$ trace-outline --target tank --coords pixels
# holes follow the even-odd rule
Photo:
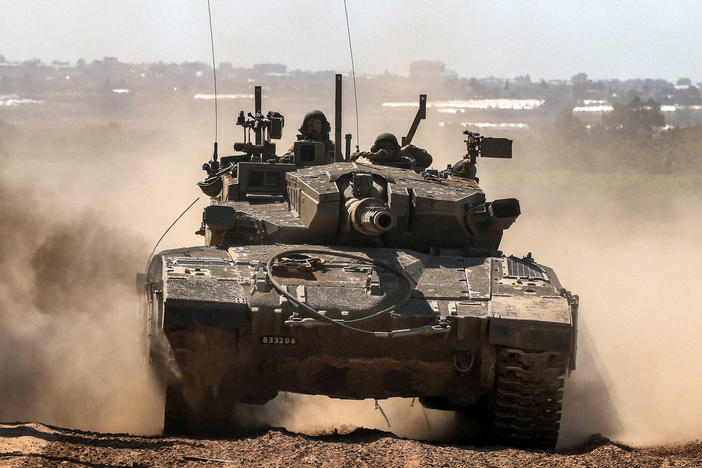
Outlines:
[[[212,199],[204,211],[200,233],[206,245],[163,251],[152,257],[143,285],[145,322],[151,363],[165,390],[164,431],[198,433],[227,431],[236,426],[235,403],[263,405],[282,391],[350,399],[416,398],[427,408],[455,411],[459,436],[509,445],[554,448],[558,435],[565,377],[575,368],[578,298],[564,289],[553,270],[528,255],[521,258],[498,251],[503,234],[521,213],[515,198],[488,201],[475,176],[476,157],[511,157],[511,141],[466,134],[467,153],[458,170],[415,172],[407,160],[381,165],[349,161],[349,136],[344,156],[336,145],[333,163],[324,163],[324,144],[299,137],[291,157],[281,161],[271,140],[281,137],[284,119],[279,113],[262,114],[259,87],[255,90],[255,112],[237,120],[244,130],[244,142],[233,145],[239,154],[218,158],[216,149],[200,188]],[[409,143],[425,113],[425,96],[420,97],[420,108],[403,144]],[[336,141],[341,141],[340,78],[337,74]]]

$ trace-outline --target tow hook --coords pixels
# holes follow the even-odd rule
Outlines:
[[[453,356],[453,363],[456,370],[461,373],[465,373],[469,372],[472,368],[474,364],[475,358],[475,353],[471,350],[455,350]]]

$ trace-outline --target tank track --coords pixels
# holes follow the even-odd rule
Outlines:
[[[188,421],[189,409],[182,392],[182,388],[171,385],[166,386],[164,421],[164,434],[179,434],[187,432],[189,428]]]
[[[192,434],[201,433],[218,434],[228,432],[232,427],[232,415],[235,395],[230,389],[222,385],[221,378],[227,367],[222,363],[221,354],[230,351],[235,341],[235,334],[227,330],[219,330],[202,327],[195,331],[179,334],[175,332],[171,335],[171,341],[178,344],[171,347],[181,375],[176,375],[172,372],[165,377],[165,397],[164,432],[174,434]],[[161,368],[165,365],[161,360]]]
[[[169,434],[221,434],[229,432],[234,429],[232,422],[233,400],[229,395],[216,396],[210,394],[195,406],[191,405],[185,397],[185,389],[180,385],[168,385],[166,389],[166,396],[164,418],[164,433]]]
[[[560,425],[564,382],[567,365],[567,358],[562,352],[531,352],[509,348],[501,348],[497,353],[494,395],[494,407],[492,421],[492,434],[495,442],[517,446],[553,449],[557,441]]]

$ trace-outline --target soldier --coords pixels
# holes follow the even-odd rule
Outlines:
[[[322,111],[318,110],[313,110],[305,114],[301,127],[299,129],[298,140],[311,140],[325,143],[326,155],[326,162],[330,163],[334,162],[334,142],[330,140],[329,136],[330,130],[330,124]],[[294,158],[294,144],[289,149],[280,159],[281,162],[291,162]]]
[[[393,165],[404,160],[408,160],[411,164],[412,168],[417,172],[422,172],[434,162],[432,156],[425,150],[412,145],[407,145],[401,148],[396,137],[390,133],[382,133],[376,137],[370,152],[356,152],[351,157],[351,161],[358,160],[361,162],[371,162],[372,164],[387,165]]]
[[[451,176],[466,179],[476,179],[476,166],[467,159],[461,159],[451,167]]]

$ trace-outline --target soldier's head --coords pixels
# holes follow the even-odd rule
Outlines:
[[[380,133],[376,138],[372,147],[371,148],[371,152],[376,152],[382,149],[389,150],[392,154],[399,152],[400,146],[396,138],[393,134],[389,133]]]
[[[306,139],[319,140],[327,139],[330,131],[330,125],[326,117],[322,111],[318,110],[314,110],[307,113],[304,118],[299,131]]]
[[[455,163],[451,168],[452,174],[458,177],[469,179],[474,179],[476,175],[476,168],[474,164],[470,163],[470,160],[463,159]]]

